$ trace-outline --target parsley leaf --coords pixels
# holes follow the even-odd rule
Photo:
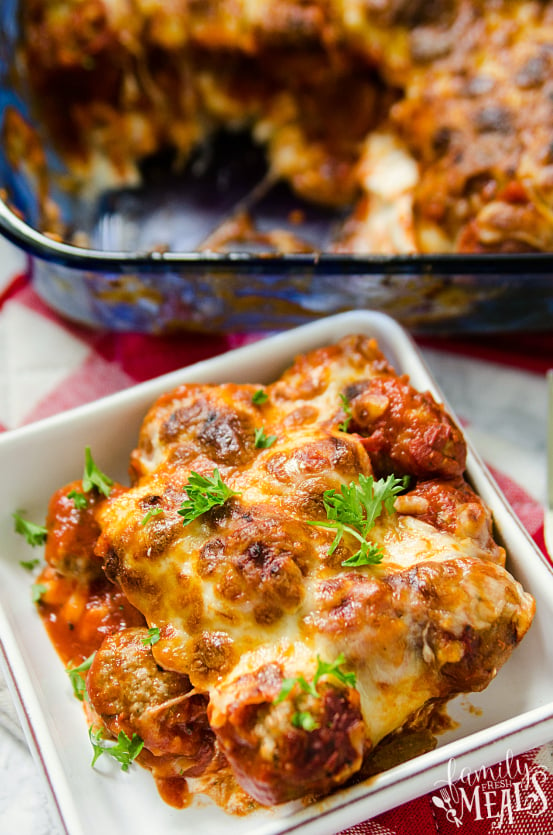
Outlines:
[[[146,646],[152,646],[159,641],[161,637],[160,633],[160,629],[157,627],[152,627],[148,629],[148,636],[142,639],[142,644]]]
[[[360,542],[360,547],[357,552],[345,560],[342,561],[341,565],[345,567],[359,567],[365,565],[371,565],[378,564],[382,561],[383,555],[379,545],[375,543],[370,543],[365,540]]]
[[[47,535],[47,528],[26,520],[18,513],[14,512],[12,516],[14,520],[14,529],[16,533],[23,535],[26,539],[27,543],[33,547],[39,546],[45,543]]]
[[[98,759],[103,753],[107,753],[121,764],[121,770],[127,771],[131,762],[138,756],[144,745],[143,741],[135,732],[130,739],[123,730],[119,732],[116,742],[104,738],[101,730],[95,732],[91,726],[89,729],[89,737],[94,751],[94,755],[91,764],[92,768]]]
[[[374,526],[377,518],[383,511],[392,512],[396,495],[406,487],[409,477],[398,478],[392,475],[376,481],[373,477],[360,474],[358,483],[353,481],[348,485],[342,485],[340,493],[333,489],[325,491],[323,499],[328,522],[309,521],[308,524],[336,530],[336,535],[329,549],[329,554],[334,553],[345,533],[352,535],[359,541],[360,547],[354,554],[342,563],[342,565],[357,566],[382,562],[383,554],[379,547],[373,543],[368,542],[367,535]]]
[[[41,560],[37,558],[30,560],[22,560],[19,562],[20,566],[29,571],[34,570],[40,564]]]
[[[283,701],[289,694],[299,679],[295,678],[284,678],[282,682],[281,689],[278,695],[273,701],[274,704],[277,704]]]
[[[223,483],[219,470],[215,467],[211,477],[205,477],[192,470],[189,480],[185,487],[187,499],[183,501],[181,507],[178,511],[179,515],[183,516],[183,524],[186,526],[212,508],[218,506],[222,506],[228,498],[239,494]]]
[[[296,727],[301,728],[306,731],[310,732],[318,728],[319,726],[310,712],[306,711],[299,711],[294,713],[291,720],[293,726]]]
[[[158,506],[149,509],[140,522],[141,526],[145,526],[152,518],[164,512],[162,508]]]
[[[113,485],[113,481],[97,467],[92,457],[90,447],[85,447],[85,464],[82,482],[83,489],[85,493],[92,491],[90,490],[96,489],[105,496],[109,497]]]
[[[75,667],[67,667],[66,672],[70,679],[72,686],[74,695],[82,702],[85,698],[88,702],[88,697],[85,680],[82,676],[81,673],[88,671],[97,652],[94,652],[79,665]]]
[[[300,676],[293,678],[284,678],[282,684],[281,689],[273,703],[277,704],[283,701],[290,693],[297,683],[300,686],[302,690],[316,698],[320,697],[315,686],[315,682],[309,683],[302,674]]]
[[[318,665],[314,680],[315,685],[323,675],[332,675],[339,681],[349,687],[355,687],[356,683],[356,676],[354,672],[345,672],[339,669],[346,661],[345,655],[341,652],[334,662],[325,662],[317,655]]]
[[[350,403],[346,396],[341,392],[339,396],[341,401],[343,410],[345,412],[346,416],[343,422],[340,423],[338,427],[341,431],[346,432],[348,431],[349,425],[352,419],[352,412]]]
[[[277,436],[273,435],[267,436],[264,431],[263,427],[255,429],[255,440],[254,442],[255,448],[269,448],[277,440]]]
[[[252,403],[256,405],[260,405],[264,403],[268,400],[268,396],[263,389],[259,389],[254,392],[252,399]]]
[[[344,654],[340,653],[334,662],[324,662],[317,653],[317,668],[314,676],[312,682],[308,682],[302,674],[294,678],[285,678],[282,683],[280,692],[272,703],[277,704],[281,702],[289,695],[297,683],[302,691],[316,698],[321,698],[316,686],[323,675],[331,675],[339,681],[349,687],[355,687],[356,683],[356,675],[352,672],[344,672],[340,668],[346,661]]]
[[[48,587],[45,584],[37,583],[31,586],[31,599],[33,603],[37,603],[41,600],[43,595],[48,591]]]
[[[81,493],[76,490],[71,490],[67,495],[68,498],[73,499],[75,507],[79,509],[85,509],[88,505],[88,501],[85,495]]]

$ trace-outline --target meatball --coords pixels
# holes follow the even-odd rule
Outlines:
[[[413,489],[395,500],[395,510],[401,514],[410,514],[440,530],[450,533],[460,540],[471,540],[478,546],[482,557],[504,565],[505,561],[505,550],[494,541],[491,511],[486,507],[481,499],[464,479],[432,480],[420,482]]]
[[[241,786],[262,805],[285,802],[309,794],[323,794],[342,783],[358,771],[362,764],[366,741],[359,694],[355,688],[334,686],[330,681],[319,682],[314,693],[307,693],[298,686],[280,699],[284,678],[282,666],[277,662],[270,662],[223,685],[210,703],[208,712],[220,746],[231,765]]]
[[[101,531],[94,515],[99,505],[105,501],[105,497],[96,491],[91,491],[84,496],[81,481],[75,481],[57,490],[51,497],[46,520],[47,536],[45,555],[46,562],[63,576],[89,581],[102,576],[102,561],[94,555],[94,546]],[[74,495],[84,498],[83,507],[75,500]]]
[[[130,628],[106,637],[96,654],[87,676],[87,689],[91,703],[106,727],[116,737],[122,730],[130,737],[136,733],[144,742],[144,747],[156,756],[173,755],[190,759],[190,767],[185,773],[190,776],[202,773],[213,757],[214,736],[209,727],[206,714],[207,696],[193,691],[187,676],[161,669],[157,665],[148,642],[148,630],[144,628]]]
[[[444,478],[458,477],[464,472],[466,460],[466,446],[461,433],[440,404],[427,392],[421,393],[412,388],[406,377],[373,377],[375,378],[348,387],[345,394],[351,406],[352,421],[349,427],[349,432],[358,432],[364,439],[363,444],[371,459],[374,469],[379,477],[393,473],[398,476],[408,474],[416,478],[426,478],[440,476]]]

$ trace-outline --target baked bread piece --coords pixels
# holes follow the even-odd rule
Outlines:
[[[490,512],[464,478],[466,447],[460,430],[429,393],[415,391],[405,375],[397,375],[372,339],[355,335],[300,357],[270,386],[185,384],[159,398],[145,417],[130,466],[132,487],[113,486],[108,497],[97,495],[83,510],[68,511],[68,493],[80,492],[74,484],[54,495],[48,519],[47,590],[40,605],[47,622],[55,608],[59,643],[63,621],[74,604],[111,580],[112,595],[123,595],[127,609],[117,622],[114,603],[96,635],[98,649],[86,678],[93,723],[116,737],[122,731],[145,741],[138,760],[151,769],[164,796],[179,806],[188,802],[188,787],[213,794],[226,809],[243,812],[254,802],[267,805],[316,796],[382,768],[381,751],[392,752],[390,763],[430,748],[444,722],[442,706],[456,694],[484,689],[531,625],[535,603],[505,569],[505,550],[494,541]],[[91,603],[67,627],[66,642],[91,633]],[[336,498],[350,497],[338,515]]]

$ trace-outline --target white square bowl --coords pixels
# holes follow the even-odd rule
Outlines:
[[[499,538],[508,550],[508,569],[536,599],[537,613],[530,632],[484,693],[470,695],[470,710],[462,697],[451,703],[449,713],[460,725],[442,736],[437,749],[389,770],[364,783],[338,792],[308,807],[295,805],[269,810],[241,818],[229,816],[208,801],[195,803],[186,810],[174,810],[162,802],[149,773],[137,767],[121,773],[116,763],[100,761],[94,770],[90,768],[91,751],[82,707],[72,694],[70,683],[30,600],[30,577],[18,563],[29,558],[29,547],[13,530],[12,512],[24,510],[27,518],[42,524],[51,492],[82,474],[83,449],[89,444],[99,467],[125,483],[128,463],[144,413],[157,396],[184,381],[217,383],[225,381],[263,383],[273,381],[298,354],[332,342],[352,332],[374,336],[397,372],[408,373],[415,388],[431,391],[438,400],[443,400],[410,337],[394,321],[384,315],[364,311],[333,316],[191,366],[41,422],[0,436],[0,634],[6,671],[30,743],[49,786],[63,831],[75,835],[122,831],[155,831],[157,835],[175,835],[190,830],[202,835],[219,835],[223,828],[230,835],[277,835],[296,832],[329,835],[434,789],[448,778],[448,767],[477,769],[534,747],[553,737],[553,640],[553,570],[521,526],[477,455],[469,446],[468,475],[475,488],[492,509]]]

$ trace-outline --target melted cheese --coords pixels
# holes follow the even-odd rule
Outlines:
[[[147,414],[132,461],[137,484],[98,511],[102,532],[98,548],[109,571],[131,601],[161,633],[152,651],[160,667],[188,675],[194,687],[210,693],[209,718],[243,786],[263,798],[285,798],[294,790],[274,768],[284,750],[293,710],[324,711],[327,699],[339,699],[355,753],[331,778],[337,783],[361,765],[361,748],[372,749],[381,739],[405,726],[431,700],[445,700],[460,690],[483,687],[503,660],[515,633],[517,642],[531,621],[533,603],[501,565],[505,554],[492,539],[490,514],[463,479],[465,449],[460,435],[441,407],[397,377],[373,341],[353,336],[300,358],[274,383],[265,387],[267,401],[258,407],[251,401],[256,386],[184,386],[160,399]],[[407,493],[396,501],[400,512],[382,512],[368,536],[381,548],[381,562],[352,569],[342,564],[360,545],[347,531],[334,551],[335,530],[326,528],[325,491],[339,489],[391,466],[404,467],[409,460],[417,463]],[[179,513],[191,472],[210,475],[215,468],[236,495],[185,526]],[[319,659],[330,663],[342,653],[345,669],[356,674],[355,693],[329,675],[324,676],[323,696],[298,689],[288,699],[274,700],[285,679],[313,680]],[[253,439],[258,428],[276,437],[269,447],[256,447]],[[254,725],[245,722],[240,705],[251,698],[250,710],[260,710]],[[343,399],[350,405],[349,431],[339,430],[346,416]],[[145,513],[154,506],[162,511],[143,525]],[[254,738],[241,750],[243,735]],[[358,699],[363,732],[356,718]]]

